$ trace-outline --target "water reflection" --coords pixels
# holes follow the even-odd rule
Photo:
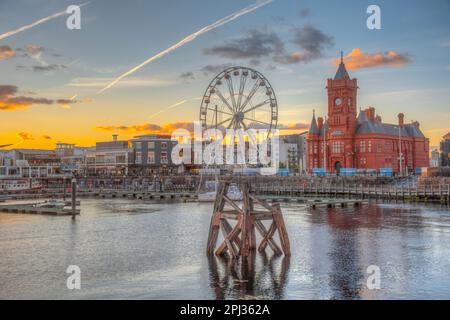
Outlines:
[[[449,207],[382,203],[353,207],[311,210],[300,203],[282,203],[283,215],[288,229],[292,252],[290,260],[280,256],[273,256],[268,248],[267,255],[258,253],[244,265],[226,258],[205,257],[204,250],[209,228],[212,206],[206,203],[164,203],[144,202],[128,199],[82,199],[82,214],[73,221],[68,217],[53,217],[32,215],[0,214],[0,299],[12,298],[27,299],[129,298],[146,299],[335,299],[406,299],[448,299],[450,295],[450,213]],[[82,270],[82,290],[66,290],[67,266],[77,264]],[[369,290],[366,285],[368,275],[366,271],[369,265],[378,265],[381,271],[381,290]]]
[[[290,257],[273,255],[269,256],[265,253],[256,252],[245,259],[233,259],[226,256],[222,256],[208,255],[208,263],[210,275],[210,286],[213,290],[216,299],[222,300],[227,299],[283,299],[284,295],[284,291],[288,277],[290,262]]]

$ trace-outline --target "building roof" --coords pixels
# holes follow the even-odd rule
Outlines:
[[[367,119],[364,111],[360,111],[358,118],[358,125],[357,129],[356,134],[366,134],[375,133],[394,136],[399,136],[399,125],[393,124],[389,124],[381,122],[376,119],[371,120]],[[405,124],[400,130],[401,135],[405,137],[425,138],[419,127],[417,123],[413,123],[409,124]]]
[[[326,120],[323,125],[320,129],[319,135],[323,136],[323,134],[324,136],[327,131],[328,133],[328,120]]]
[[[450,132],[445,135],[443,137],[444,140],[450,140]]]
[[[11,151],[16,151],[21,153],[24,154],[35,154],[39,155],[43,154],[50,155],[56,155],[55,151],[54,150],[42,149],[14,149]]]
[[[313,116],[309,130],[309,134],[319,134],[319,130],[317,124],[315,116],[315,111],[313,111]]]
[[[343,61],[343,54],[341,51],[341,61],[339,65],[338,69],[335,75],[334,80],[338,80],[341,79],[346,78],[350,79],[350,77],[346,69],[345,65]]]

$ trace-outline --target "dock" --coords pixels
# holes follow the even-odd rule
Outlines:
[[[12,204],[8,205],[0,205],[0,212],[9,213],[13,213],[36,214],[45,215],[60,216],[72,216],[74,213],[71,208],[52,208],[36,207],[35,204]],[[75,215],[79,215],[81,210],[76,208]]]

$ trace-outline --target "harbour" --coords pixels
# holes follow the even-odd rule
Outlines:
[[[41,215],[0,214],[0,280],[1,285],[0,298],[83,299],[358,299],[432,299],[448,297],[450,284],[450,212],[446,206],[402,203],[371,203],[356,207],[322,207],[312,210],[304,204],[294,202],[280,203],[291,244],[291,257],[276,256],[270,251],[255,256],[252,270],[243,277],[239,271],[239,265],[232,264],[224,257],[207,257],[204,253],[213,204],[209,203],[160,202],[151,200],[87,198],[81,200],[81,213],[75,220]],[[81,290],[66,290],[66,267],[73,264],[78,265],[82,271]],[[369,265],[378,265],[381,270],[381,290],[369,290],[366,285],[368,275],[366,270]]]

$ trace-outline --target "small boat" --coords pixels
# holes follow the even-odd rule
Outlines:
[[[66,206],[66,202],[61,200],[58,200],[52,199],[41,203],[35,204],[35,207],[40,208],[63,208]]]

